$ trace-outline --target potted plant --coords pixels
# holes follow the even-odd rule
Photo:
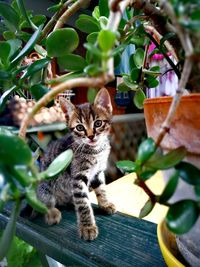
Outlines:
[[[40,173],[35,169],[30,150],[24,141],[28,125],[36,113],[54,99],[58,94],[76,87],[100,88],[116,78],[114,69],[120,62],[123,51],[130,45],[135,44],[137,49],[134,54],[130,56],[130,73],[123,73],[123,82],[118,86],[118,90],[125,91],[131,90],[135,92],[134,101],[137,107],[142,108],[145,97],[144,91],[148,88],[155,88],[158,84],[157,78],[160,74],[160,70],[157,66],[149,67],[147,62],[150,43],[151,40],[164,56],[180,80],[167,117],[159,128],[159,133],[143,142],[139,147],[136,162],[127,161],[118,163],[118,167],[128,172],[136,172],[137,176],[136,183],[143,188],[149,196],[149,200],[141,211],[141,217],[146,216],[152,209],[157,201],[169,206],[169,212],[167,218],[167,226],[176,233],[182,233],[190,229],[194,224],[199,216],[199,202],[194,200],[186,200],[170,205],[168,200],[174,192],[180,176],[189,183],[194,184],[196,195],[199,196],[199,169],[187,163],[181,163],[187,152],[187,147],[180,146],[176,147],[166,154],[162,154],[159,148],[164,137],[169,131],[182,94],[187,85],[199,79],[197,66],[194,70],[194,61],[198,66],[199,53],[193,47],[194,42],[199,44],[199,13],[197,0],[192,2],[182,1],[163,2],[161,1],[99,0],[91,15],[81,14],[76,21],[75,27],[87,34],[84,46],[86,50],[85,56],[75,53],[79,43],[79,36],[76,30],[65,26],[66,21],[81,8],[87,7],[91,1],[80,0],[76,1],[61,1],[49,9],[55,13],[47,23],[44,16],[33,16],[31,12],[27,12],[23,0],[14,0],[11,5],[0,1],[0,14],[3,18],[4,29],[3,34],[4,40],[0,42],[0,74],[1,88],[0,111],[4,109],[9,96],[14,93],[23,95],[22,88],[30,91],[37,101],[32,109],[25,115],[20,128],[19,137],[13,136],[6,130],[1,130],[0,141],[5,144],[5,149],[0,149],[0,156],[4,159],[1,165],[1,172],[4,178],[1,187],[1,204],[10,199],[16,200],[16,205],[2,241],[9,236],[1,256],[5,255],[14,232],[17,213],[22,199],[26,199],[32,206],[44,212],[47,211],[35,197],[35,186],[42,179],[51,178],[50,172]],[[161,196],[155,196],[145,183],[157,170],[170,168],[176,166],[175,171]],[[52,78],[47,76],[47,69],[50,63],[55,60],[66,73]],[[42,58],[28,65],[22,65],[23,61],[32,51],[36,51]],[[19,162],[12,150],[15,143],[23,155]],[[178,67],[169,57],[166,50],[170,51],[180,62]],[[53,163],[54,176],[64,168],[64,164],[57,169]],[[66,156],[69,163],[71,158],[71,151]],[[27,187],[33,189],[29,195]],[[185,219],[188,213],[192,219]],[[185,20],[185,11],[189,12]],[[16,165],[24,166],[19,169]],[[152,34],[156,35],[157,40]],[[12,161],[8,160],[11,156]]]

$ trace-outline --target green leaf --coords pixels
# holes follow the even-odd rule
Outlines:
[[[100,47],[103,50],[101,51],[107,52],[112,49],[112,48],[114,45],[116,39],[116,35],[112,32],[108,30],[101,30],[98,36],[98,43]]]
[[[10,39],[12,40],[8,40],[7,43],[9,43],[11,48],[10,52],[9,57],[11,57],[20,49],[22,45],[22,41],[18,39]]]
[[[32,162],[32,158],[31,151],[29,147],[25,142],[25,141],[20,138],[16,136],[14,136],[0,135],[0,154],[1,162],[5,164],[12,165],[30,165]]]
[[[142,162],[142,163],[146,161],[155,153],[156,149],[156,145],[153,139],[151,138],[147,138],[147,139],[143,141],[140,145],[138,149],[137,160],[137,161]]]
[[[138,48],[138,50],[137,48],[133,56],[134,62],[137,67],[137,68],[141,68],[143,66],[144,56],[144,50],[142,48]]]
[[[100,13],[99,8],[97,5],[94,9],[93,13],[92,11],[92,15],[97,21],[100,17]]]
[[[16,223],[17,217],[19,213],[20,207],[21,202],[18,201],[15,205],[12,211],[11,216],[7,224],[0,241],[0,260],[1,262],[6,255],[9,249],[13,238],[15,233],[16,227]]]
[[[46,17],[43,15],[36,15],[32,17],[30,17],[31,22],[36,26],[34,27],[37,27],[43,24],[45,24],[46,20]],[[21,30],[22,29],[29,28],[31,27],[29,23],[27,21],[23,21],[20,25]]]
[[[148,215],[152,210],[154,207],[155,203],[152,202],[151,199],[148,199],[144,206],[143,207],[140,212],[139,217],[141,219]]]
[[[27,188],[27,190],[25,194],[26,200],[29,205],[35,210],[41,213],[45,213],[49,210],[48,209],[45,204],[42,203],[37,197],[36,193],[35,188],[31,187],[32,188]]]
[[[143,105],[144,101],[146,98],[146,97],[142,89],[139,88],[135,93],[134,98],[134,102],[135,106],[139,109],[143,109]]]
[[[191,164],[187,162],[181,162],[175,167],[179,172],[179,174],[182,179],[188,183],[192,185],[200,185],[200,170],[198,168]]]
[[[179,172],[177,171],[175,171],[173,175],[170,178],[170,179],[165,187],[165,188],[160,197],[159,198],[159,203],[163,204],[164,203],[166,202],[171,198],[175,191],[177,187],[179,176]]]
[[[91,43],[86,43],[85,42],[84,47],[89,50],[92,54],[100,58],[102,54],[100,50],[94,45]]]
[[[28,67],[26,70],[26,71],[22,77],[20,77],[24,79],[26,78],[33,75],[34,74],[47,66],[50,61],[50,59],[48,58],[45,58],[37,60],[30,65]]]
[[[11,74],[8,72],[1,70],[0,71],[0,81],[1,81],[5,80],[3,81],[8,80],[11,78]]]
[[[9,89],[4,92],[0,99],[0,113],[3,111],[6,105],[6,103],[10,95],[18,89],[16,86],[13,86],[13,87]]]
[[[117,89],[121,92],[126,92],[131,90],[132,89],[128,86],[127,85],[127,84],[123,82],[121,83],[117,86]]]
[[[22,165],[23,166],[17,165],[19,166],[10,166],[10,169],[9,169],[14,178],[24,187],[28,186],[33,182],[36,180],[31,176],[28,173],[27,167]]]
[[[136,171],[138,166],[137,165],[135,162],[128,160],[124,160],[122,161],[118,161],[116,164],[117,168],[121,170],[125,173],[137,172]]]
[[[78,19],[77,19],[75,24],[77,28],[81,31],[89,34],[90,33],[94,32],[98,32],[100,28],[98,23],[93,17],[86,15],[80,15]]]
[[[131,71],[130,78],[131,76],[132,81],[137,82],[138,82],[139,76],[140,78],[141,69],[135,68],[134,67]]]
[[[108,0],[99,0],[99,8],[100,14],[101,16],[105,16],[108,17],[110,12],[108,2]]]
[[[79,41],[79,37],[76,31],[72,28],[65,28],[61,29],[58,29],[50,33],[46,40],[46,46],[47,52],[50,57],[60,57],[72,52],[78,47]]]
[[[98,91],[97,90],[96,88],[88,88],[87,93],[87,99],[89,103],[94,103],[94,101]]]
[[[155,174],[157,170],[153,169],[149,169],[144,167],[142,168],[142,172],[139,173],[140,179],[142,179],[144,181],[148,180],[150,178]]]
[[[88,35],[86,39],[88,43],[95,44],[97,40],[99,32],[98,34],[98,32],[95,32],[91,33]]]
[[[40,179],[52,178],[56,176],[61,172],[67,168],[71,162],[73,157],[73,151],[70,149],[68,149],[60,154],[49,166],[45,171],[40,173],[39,175]]]
[[[14,39],[16,38],[15,33],[11,31],[4,31],[3,34],[3,36],[5,40]]]
[[[92,77],[94,77],[98,75],[102,72],[102,69],[96,64],[91,64],[89,65],[84,68],[84,72],[88,75]]]
[[[37,100],[39,100],[41,98],[51,90],[47,87],[43,85],[39,84],[34,84],[36,85],[31,86],[30,91],[33,97]],[[52,100],[46,105],[49,107],[53,105],[54,104],[54,100]]]
[[[0,2],[0,15],[7,21],[12,25],[13,29],[13,31],[17,30],[18,28],[20,19],[17,13],[11,6],[12,5],[2,2]]]
[[[123,76],[123,81],[127,87],[128,86],[131,90],[137,90],[138,88],[138,84],[134,82],[130,79],[130,76]]]
[[[158,86],[159,84],[159,82],[156,77],[150,76],[152,75],[148,75],[146,76],[147,80],[146,78],[147,86],[149,88],[154,88]]]
[[[187,151],[185,148],[186,147],[181,146],[171,151],[164,155],[160,155],[160,157],[156,159],[149,159],[145,164],[146,166],[157,169],[158,170],[163,170],[171,168],[178,164],[179,162],[183,160],[186,155]]]
[[[167,214],[166,219],[166,223],[169,230],[178,235],[184,234],[185,233],[189,231],[195,223],[198,218],[199,215],[198,206],[196,202],[192,200],[188,199],[184,200],[182,200],[171,205]]]
[[[144,36],[134,35],[133,35],[131,39],[131,43],[132,43],[138,46],[143,46],[145,44],[145,40]]]
[[[9,61],[10,51],[11,51],[11,47],[9,43],[5,41],[0,41],[0,61],[5,65],[7,65]]]
[[[14,64],[19,61],[19,60],[25,56],[32,50],[38,39],[40,35],[42,30],[42,26],[39,26],[37,30],[34,33],[26,44],[17,56],[13,59],[11,63]]]
[[[61,2],[59,3],[54,5],[47,8],[47,11],[52,12],[56,12],[61,8],[62,4]]]
[[[24,17],[28,24],[33,30],[37,30],[37,26],[30,20],[29,16],[26,11],[23,1],[24,0],[16,0],[18,6],[20,11],[21,11],[21,13]]]
[[[62,57],[59,57],[57,58],[59,66],[63,69],[69,71],[80,71],[84,69],[87,64],[86,60],[82,57],[78,55],[72,54],[68,54]]]
[[[108,22],[108,18],[104,16],[100,16],[99,21],[101,29],[106,29]]]

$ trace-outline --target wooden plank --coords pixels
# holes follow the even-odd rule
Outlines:
[[[161,255],[157,240],[156,231],[156,224],[146,221],[138,219],[134,217],[118,213],[112,216],[103,215],[98,208],[95,208],[95,215],[98,227],[99,227],[99,236],[95,241],[89,242],[84,241],[79,238],[77,232],[77,228],[75,212],[72,210],[62,210],[63,219],[59,225],[51,226],[47,226],[44,222],[42,216],[32,221],[20,217],[17,224],[17,235],[21,238],[35,247],[43,253],[44,253],[67,266],[90,266],[88,267],[99,266],[107,267],[116,266],[124,267],[133,266],[135,267],[140,266],[154,266],[158,267],[166,266]],[[4,228],[9,218],[7,214],[0,214],[0,228]]]

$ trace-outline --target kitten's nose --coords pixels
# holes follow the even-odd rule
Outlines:
[[[94,139],[94,135],[90,135],[90,136],[87,137],[92,141]]]

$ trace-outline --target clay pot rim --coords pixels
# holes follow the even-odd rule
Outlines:
[[[173,97],[171,96],[164,96],[160,97],[150,98],[145,99],[144,104],[148,104],[165,103],[169,103],[171,102]],[[195,100],[199,102],[200,100],[200,93],[193,93],[191,94],[182,96],[181,98],[181,102],[183,102],[194,101]]]

